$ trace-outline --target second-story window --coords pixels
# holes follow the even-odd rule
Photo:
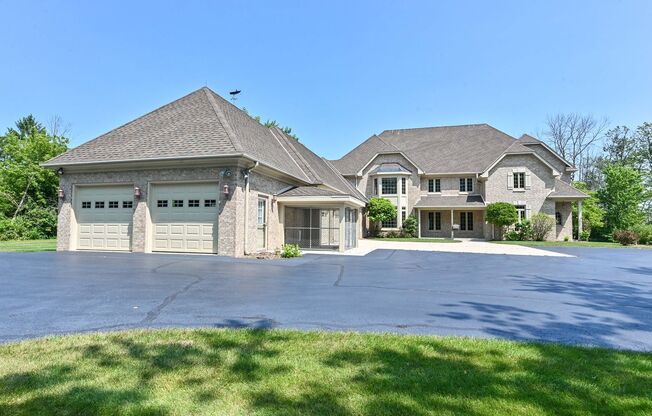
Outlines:
[[[401,178],[401,194],[405,195],[406,193],[407,195],[407,182],[405,177]]]
[[[441,192],[441,181],[442,180],[438,179],[433,180],[436,182],[434,184],[435,188],[435,192]]]
[[[374,195],[378,195],[378,180],[379,179],[375,178],[373,180],[373,191]]]
[[[514,189],[525,189],[525,172],[514,172],[513,175],[513,185]]]
[[[432,193],[433,191],[434,193],[434,179],[429,179],[428,182],[428,192]]]
[[[460,178],[459,181],[459,191],[462,192],[473,192],[473,178]]]
[[[381,191],[383,195],[396,195],[397,193],[397,178],[382,178],[381,185]]]

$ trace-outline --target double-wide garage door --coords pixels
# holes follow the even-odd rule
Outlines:
[[[76,188],[75,201],[75,212],[77,224],[77,248],[84,250],[106,250],[129,251],[131,247],[132,224],[134,204],[133,197],[133,185],[125,186],[83,186]]]
[[[152,184],[151,189],[151,194],[149,202],[153,226],[152,239],[152,251],[211,253],[217,253],[217,231],[219,186],[215,183],[185,183],[183,184]]]

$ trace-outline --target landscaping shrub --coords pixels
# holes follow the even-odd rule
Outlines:
[[[537,241],[541,241],[545,240],[547,235],[551,232],[555,224],[554,219],[550,216],[543,213],[538,213],[531,217],[532,234],[532,238]]]
[[[617,230],[613,232],[613,236],[614,240],[618,242],[622,245],[628,245],[637,244],[639,239],[639,235],[635,232],[631,230]]]
[[[525,220],[515,224],[515,230],[518,236],[518,240],[522,241],[531,240],[532,238],[532,226],[530,220]]]
[[[371,197],[367,206],[367,216],[370,222],[370,231],[373,236],[377,236],[380,231],[380,224],[384,221],[389,221],[395,218],[397,214],[397,209],[387,198]]]
[[[505,240],[510,241],[518,241],[520,240],[520,236],[518,232],[514,230],[511,230],[504,234],[504,236]]]
[[[301,250],[297,244],[284,244],[282,247],[281,253],[281,257],[286,258],[291,258],[298,257],[302,256]]]
[[[652,244],[652,224],[646,224],[644,225],[640,225],[633,228],[633,231],[639,235],[639,239],[638,244]]]
[[[569,242],[570,239],[569,236],[565,236],[564,238],[564,242]]]
[[[505,227],[514,224],[518,221],[518,214],[514,205],[507,202],[496,202],[488,205],[486,209],[486,221],[489,223],[494,225],[499,230],[499,238],[502,239],[502,234]]]
[[[417,221],[416,216],[412,215],[409,215],[403,222],[402,226],[404,237],[417,237],[418,233],[418,228],[417,230],[418,225]]]
[[[579,238],[582,241],[589,241],[591,234],[591,232],[585,230],[580,233]]]

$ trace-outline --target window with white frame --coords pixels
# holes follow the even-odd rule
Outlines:
[[[397,193],[397,178],[393,177],[395,178],[382,178],[381,183],[381,189],[382,195],[396,195]]]
[[[516,189],[525,189],[525,172],[514,172],[513,175],[513,188]]]
[[[405,177],[402,177],[401,180],[401,194],[405,195],[406,193],[407,195],[407,182]]]
[[[428,182],[428,192],[432,193],[435,192],[441,192],[441,180],[439,179],[429,179]]]
[[[459,181],[459,191],[462,192],[473,192],[473,178],[460,178]]]
[[[435,223],[434,212],[429,212],[428,215],[428,230],[434,230]]]
[[[173,200],[173,202],[172,206],[175,208],[183,208],[184,206],[184,200]]]
[[[119,201],[109,201],[108,204],[108,208],[112,209],[119,208]]]
[[[122,208],[127,209],[129,209],[133,208],[133,201],[123,201],[122,204]]]
[[[85,209],[91,208],[91,201],[83,201],[82,204],[82,208]]]
[[[441,193],[441,180],[439,179],[435,179],[435,192],[439,193],[440,191]]]
[[[188,201],[188,207],[199,207],[200,205],[200,201],[197,199],[191,199],[189,200]]]
[[[441,230],[441,225],[442,227],[441,220],[441,212],[436,212],[435,215],[435,230]]]
[[[401,215],[402,221],[405,221],[407,214],[406,207],[402,207],[401,210]]]
[[[472,231],[473,229],[473,212],[461,212],[460,215],[460,230],[465,231]]]
[[[395,214],[394,218],[388,221],[383,221],[381,224],[382,228],[396,228],[397,226],[397,219]]]
[[[211,207],[216,207],[216,200],[214,199],[205,199],[204,202],[204,207],[208,208]]]
[[[527,210],[525,205],[516,205],[515,207],[517,211],[519,222],[521,222],[527,219]]]

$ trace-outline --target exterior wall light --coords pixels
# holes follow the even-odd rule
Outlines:
[[[228,184],[225,184],[223,188],[223,193],[226,198],[228,198],[230,193],[229,186]]]
[[[137,200],[138,199],[141,197],[141,191],[139,187],[134,187],[134,196]]]
[[[64,169],[65,168],[61,167],[59,168],[58,168],[56,172],[57,172],[58,175],[63,175],[64,171]]]
[[[64,190],[61,188],[59,188],[58,191],[58,198],[60,199],[64,199],[65,195]]]

